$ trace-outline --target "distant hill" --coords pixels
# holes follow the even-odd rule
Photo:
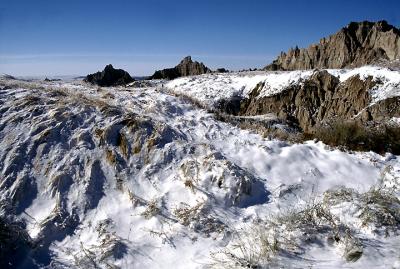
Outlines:
[[[176,66],[174,67],[156,71],[150,78],[153,79],[174,79],[178,77],[186,76],[197,75],[208,73],[211,73],[212,71],[202,63],[196,61],[192,61],[191,56],[187,56]]]
[[[264,68],[266,70],[298,70],[320,68],[334,68],[357,67],[378,62],[390,62],[400,57],[400,30],[384,21],[372,22],[364,21],[362,22],[352,22],[336,33],[326,38],[322,38],[318,44],[314,44],[306,48],[297,48],[291,49],[286,53],[282,52],[272,63]]]

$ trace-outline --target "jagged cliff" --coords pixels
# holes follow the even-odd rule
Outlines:
[[[392,61],[400,57],[400,30],[384,21],[374,22],[365,21],[363,22],[352,22],[338,32],[326,38],[322,38],[318,44],[314,44],[306,48],[297,48],[291,49],[286,53],[282,52],[280,56],[264,69],[268,70],[296,70],[320,68],[335,68],[356,67],[381,61]]]
[[[186,76],[197,75],[208,73],[211,73],[211,70],[202,63],[200,63],[196,61],[192,61],[191,56],[187,56],[176,66],[174,67],[156,71],[151,77],[151,79],[174,79],[178,77]]]

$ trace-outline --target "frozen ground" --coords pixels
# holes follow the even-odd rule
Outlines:
[[[146,88],[96,88],[76,82],[25,82],[0,80],[0,184],[1,216],[23,221],[35,246],[25,259],[19,259],[18,267],[91,268],[341,268],[400,268],[400,239],[399,235],[400,209],[400,165],[398,156],[343,152],[312,141],[300,145],[274,140],[267,140],[258,135],[215,120],[213,115],[191,105],[188,101],[168,94],[171,88],[209,101],[235,94],[244,94],[263,79],[273,78],[273,92],[310,74],[305,72],[288,74],[289,81],[278,82],[280,74],[210,75],[180,79],[170,82],[166,91],[159,84]]]

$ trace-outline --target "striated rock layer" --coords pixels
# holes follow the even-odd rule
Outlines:
[[[336,77],[324,70],[314,72],[313,75],[302,83],[292,85],[283,91],[271,96],[261,97],[259,95],[264,86],[263,82],[259,83],[250,94],[248,98],[241,103],[240,114],[245,115],[257,115],[271,113],[277,114],[279,118],[298,123],[305,132],[313,132],[321,123],[338,120],[355,120],[365,123],[369,121],[379,122],[387,120],[391,118],[400,116],[400,96],[389,98],[373,103],[371,101],[370,91],[376,84],[372,77],[362,80],[359,75],[353,76],[342,82]]]
[[[291,49],[286,53],[282,52],[280,56],[264,69],[268,70],[296,70],[320,68],[333,68],[356,67],[368,64],[385,61],[389,62],[400,58],[400,30],[384,21],[374,22],[365,21],[363,22],[352,22],[338,32],[326,38],[322,38],[318,44],[314,44],[306,48],[297,48]]]

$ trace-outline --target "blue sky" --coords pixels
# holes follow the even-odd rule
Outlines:
[[[397,27],[400,27],[400,0],[329,1],[315,0],[306,1],[230,0],[163,0],[126,1],[122,0],[96,1],[54,0],[50,1],[30,0],[23,1],[13,0],[0,0],[0,72],[16,75],[78,75],[102,69],[106,64],[111,63],[116,67],[124,68],[133,75],[147,75],[158,69],[176,65],[183,56],[189,55],[213,68],[224,67],[235,70],[245,68],[261,67],[271,62],[279,52],[295,46],[304,47],[316,42],[322,37],[334,33],[351,21],[374,20],[386,20]]]

